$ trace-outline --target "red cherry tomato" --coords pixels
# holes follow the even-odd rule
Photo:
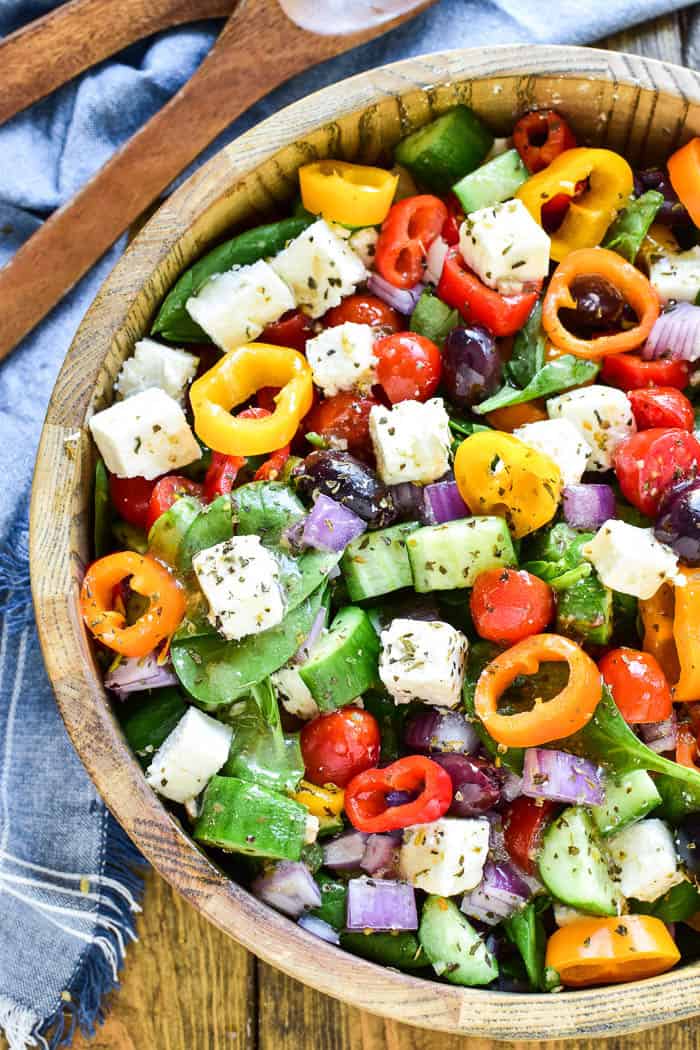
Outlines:
[[[674,428],[693,431],[695,419],[694,409],[688,398],[675,387],[652,387],[643,389],[631,390],[628,395],[638,430],[645,430],[655,428]]]
[[[448,213],[445,204],[438,198],[431,195],[419,195],[407,198],[393,205],[382,225],[375,256],[376,269],[384,279],[396,287],[404,289],[410,289],[421,280],[427,251],[432,243],[441,232]]]
[[[524,292],[516,295],[504,296],[484,284],[467,266],[458,250],[451,247],[446,256],[437,290],[438,297],[451,306],[458,309],[467,322],[485,325],[495,336],[513,335],[521,329],[527,320],[538,298],[538,291]]]
[[[306,779],[320,786],[330,782],[344,788],[355,775],[377,765],[379,759],[381,740],[378,722],[369,712],[350,706],[321,716],[306,724],[301,732],[300,739]]]
[[[159,480],[155,486],[150,498],[146,526],[148,532],[157,519],[170,508],[183,494],[202,498],[203,486],[187,478],[175,475],[169,475]]]
[[[311,320],[299,310],[285,312],[278,321],[267,326],[258,338],[260,342],[289,348],[304,352],[307,340],[315,336]]]
[[[598,663],[599,669],[623,718],[630,724],[662,722],[670,717],[673,709],[670,687],[664,674],[655,657],[649,653],[621,646],[608,652]]]
[[[147,529],[149,502],[158,479],[148,480],[140,476],[131,478],[121,478],[109,473],[109,488],[111,501],[118,515],[126,521],[140,529]]]
[[[531,635],[540,633],[546,629],[554,614],[554,604],[552,590],[544,581],[524,570],[498,569],[494,568],[481,573],[477,578],[471,593],[470,607],[476,631],[483,638],[494,642],[515,643]]]
[[[545,168],[564,151],[574,148],[578,143],[566,120],[553,110],[535,110],[525,114],[516,122],[513,132],[513,143],[529,172],[536,173]]]
[[[346,297],[340,305],[329,310],[322,320],[325,328],[334,327],[348,322],[384,328],[391,332],[399,331],[404,325],[397,311],[376,296],[356,294]]]
[[[347,449],[352,452],[362,452],[371,450],[371,441],[369,431],[369,416],[372,408],[380,404],[372,397],[360,397],[352,392],[342,392],[332,397],[317,403],[306,418],[305,425],[305,432],[315,432],[327,438],[334,438],[347,443]]]
[[[623,494],[628,501],[649,517],[655,517],[661,500],[667,489],[684,481],[694,479],[700,469],[700,444],[693,435],[684,430],[655,428],[642,431],[627,438],[616,448],[614,455],[614,468]]]
[[[503,824],[505,846],[512,860],[527,874],[535,875],[537,870],[536,862],[541,846],[543,832],[558,808],[556,803],[546,800],[540,801],[522,795],[510,803],[504,815]]]
[[[605,356],[601,371],[601,380],[625,391],[650,387],[672,387],[683,390],[689,382],[689,364],[685,361],[673,361],[661,359],[649,361],[645,361],[638,354],[625,353]]]
[[[392,403],[408,400],[425,401],[435,393],[439,384],[442,368],[440,350],[434,343],[425,337],[412,332],[401,332],[385,337],[374,344],[374,352],[377,359],[377,380]]]
[[[458,199],[453,193],[449,193],[445,199],[448,214],[443,226],[441,235],[448,245],[452,246],[459,244],[460,234],[460,227],[465,217],[462,206]]]

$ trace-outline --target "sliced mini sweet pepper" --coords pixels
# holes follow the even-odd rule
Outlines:
[[[313,815],[320,819],[340,816],[344,807],[344,793],[343,789],[333,784],[319,786],[303,779],[292,797],[309,811]]]
[[[686,722],[681,722],[677,728],[677,738],[675,758],[676,762],[689,768],[700,771],[698,764],[698,744],[696,736],[691,725]]]
[[[558,229],[551,234],[551,256],[556,261],[562,261],[572,251],[599,245],[608,228],[633,191],[633,173],[627,161],[617,153],[609,150],[580,147],[561,152],[547,167],[535,174],[518,189],[516,196],[521,199],[535,220],[542,226],[542,208],[549,201],[562,193],[573,199]],[[588,179],[588,190],[577,196],[577,184]]]
[[[624,915],[619,917],[581,919],[560,928],[548,940],[545,959],[546,965],[557,972],[563,985],[567,987],[586,987],[594,985],[632,981],[661,974],[673,967],[680,960],[680,953],[665,924],[658,918],[646,915]]]
[[[409,755],[383,768],[373,768],[358,774],[349,783],[345,792],[345,811],[352,825],[360,831],[367,833],[378,833],[401,829],[416,824],[433,822],[443,816],[452,804],[453,786],[449,774],[437,763],[426,757],[418,755]],[[387,795],[395,791],[418,793],[414,800],[397,806],[387,804]]]
[[[437,291],[438,299],[459,310],[467,322],[482,324],[497,336],[513,335],[521,329],[530,315],[539,295],[538,289],[505,296],[484,284],[475,273],[468,268],[457,248],[450,248],[445,258]]]
[[[696,136],[669,158],[667,165],[672,186],[680,201],[686,208],[694,224],[700,226],[700,137]]]
[[[198,379],[191,387],[190,398],[194,414],[195,432],[210,449],[232,456],[258,455],[277,451],[292,440],[302,419],[310,409],[313,398],[312,372],[307,360],[298,351],[261,343],[243,345],[226,353],[215,366]],[[280,388],[275,398],[275,410],[271,415],[261,418],[231,415],[232,409],[250,399],[260,388],[269,386]]]
[[[299,179],[303,206],[315,215],[321,215],[328,221],[357,227],[378,225],[383,222],[391,206],[398,182],[398,175],[380,168],[328,159],[302,166],[299,170]]]
[[[602,679],[594,661],[574,642],[562,636],[553,634],[538,634],[525,639],[505,651],[487,665],[478,679],[474,701],[475,711],[487,731],[498,743],[508,747],[534,747],[565,738],[583,728],[591,719],[602,696]],[[499,712],[499,699],[519,675],[535,675],[542,663],[567,662],[569,669],[569,678],[565,687],[549,701],[537,699],[530,710],[512,714]]]
[[[682,568],[678,570],[685,579],[685,585],[664,584],[651,599],[639,601],[639,609],[644,629],[643,648],[655,656],[672,686],[673,701],[690,703],[700,699],[700,637],[696,626],[700,620],[700,568]]]
[[[547,167],[562,153],[576,147],[576,139],[566,120],[553,110],[534,110],[524,114],[516,123],[513,132],[513,143],[528,170],[532,173],[536,173]]]

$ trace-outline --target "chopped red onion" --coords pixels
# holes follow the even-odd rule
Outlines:
[[[329,943],[340,945],[340,938],[338,933],[330,924],[316,916],[308,915],[302,915],[298,920],[298,925],[310,933]]]
[[[459,711],[442,711],[432,708],[420,711],[409,720],[404,731],[404,743],[408,751],[424,753],[441,752],[454,752],[466,754],[472,754],[477,751],[480,743],[478,735],[470,722]]]
[[[446,256],[449,249],[448,243],[439,235],[432,243],[427,253],[426,260],[425,278],[431,283],[435,285],[439,284]]]
[[[143,657],[135,657],[123,658],[115,668],[108,673],[105,679],[105,686],[115,692],[120,700],[136,691],[159,688],[178,684],[178,679],[168,658],[163,664],[158,664],[156,651],[154,651]]]
[[[616,504],[614,491],[608,484],[577,484],[565,486],[563,490],[563,511],[566,522],[574,528],[596,530],[608,520],[616,516]]]
[[[361,869],[369,875],[385,878],[395,878],[398,874],[398,853],[396,839],[387,834],[370,834],[367,840],[364,854],[360,865]]]
[[[700,359],[700,307],[681,301],[663,312],[656,321],[641,351],[642,359],[649,360],[663,357],[673,360],[695,361]]]
[[[604,797],[600,769],[593,762],[562,751],[539,748],[529,748],[525,751],[522,793],[528,797],[549,799],[555,801],[591,805],[602,804]]]
[[[322,606],[319,610],[312,624],[310,631],[306,638],[292,658],[290,662],[294,664],[303,664],[308,660],[311,650],[319,639],[325,625],[327,612],[326,608]]]
[[[485,865],[482,883],[463,897],[460,907],[464,913],[489,925],[495,925],[507,918],[527,902],[530,896],[530,889],[514,867],[506,862],[495,863],[489,860]]]
[[[386,280],[377,273],[372,273],[367,283],[368,290],[377,296],[401,314],[410,315],[413,311],[425,287],[421,281],[410,289],[399,289]]]
[[[350,541],[363,534],[368,524],[351,510],[324,494],[319,494],[311,511],[304,521],[302,536],[305,545],[321,550],[336,552],[343,551]]]
[[[644,743],[653,751],[660,754],[675,750],[677,743],[677,721],[675,711],[673,711],[670,717],[662,722],[643,724],[639,726]]]
[[[431,524],[438,524],[470,516],[470,510],[460,495],[457,484],[454,480],[435,482],[427,485],[424,490],[425,520]]]
[[[320,891],[306,864],[299,861],[281,861],[266,870],[254,880],[251,887],[254,894],[263,901],[292,918],[298,918],[305,909],[321,906],[322,900]]]
[[[409,930],[418,930],[418,920],[414,888],[406,883],[390,880],[368,878],[364,876],[348,881],[347,916],[347,929],[353,931],[371,930],[376,931]]]
[[[338,837],[330,840],[324,845],[323,853],[325,866],[337,871],[358,871],[365,852],[367,836],[360,832],[352,830],[342,834]]]
[[[504,774],[501,787],[501,795],[503,800],[507,802],[511,802],[522,794],[523,778],[508,769]]]

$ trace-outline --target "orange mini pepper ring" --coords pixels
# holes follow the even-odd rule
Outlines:
[[[657,293],[646,277],[633,265],[616,253],[607,249],[595,247],[573,251],[559,264],[553,275],[543,301],[542,322],[545,331],[551,342],[563,352],[595,360],[608,355],[636,349],[644,343],[660,313],[660,303]],[[636,312],[639,321],[633,328],[610,335],[605,335],[589,340],[577,337],[567,330],[559,319],[559,311],[563,308],[577,308],[569,286],[576,277],[592,275],[602,276],[614,285]]]
[[[602,680],[596,664],[575,642],[559,635],[544,633],[529,637],[511,647],[488,664],[479,677],[475,693],[475,711],[487,731],[498,743],[508,747],[534,747],[567,737],[583,728],[593,716],[602,694]],[[501,714],[497,708],[500,697],[519,675],[534,675],[542,662],[565,662],[570,666],[568,684],[548,702],[537,701],[531,710],[511,715]]]
[[[673,967],[680,959],[680,953],[664,923],[658,918],[645,915],[624,915],[619,917],[582,919],[560,928],[548,940],[545,959],[546,965],[558,973],[562,984],[568,987],[586,987],[594,985],[632,981],[661,974]]]
[[[82,615],[88,629],[102,644],[126,657],[144,657],[175,631],[184,616],[186,605],[184,592],[170,571],[153,558],[130,551],[124,551],[108,555],[93,563],[88,569],[81,588],[80,601]],[[113,608],[113,592],[115,587],[128,577],[131,590],[149,599],[149,606],[133,625],[127,625],[124,615]]]
[[[696,136],[670,157],[667,163],[671,184],[680,201],[685,207],[695,225],[700,225],[700,137]]]

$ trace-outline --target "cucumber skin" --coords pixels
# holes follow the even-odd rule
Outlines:
[[[517,561],[510,533],[504,519],[493,516],[477,516],[418,529],[406,540],[414,581],[414,588],[418,593],[471,587],[479,574],[488,569],[515,566]]]
[[[606,861],[598,845],[595,825],[589,813],[583,807],[569,807],[555,819],[545,832],[541,851],[538,860],[539,874],[546,888],[555,899],[576,909],[593,914],[614,916],[618,914],[619,893],[610,877]],[[597,867],[598,880],[602,885],[601,892],[587,897],[576,891],[576,882],[584,879],[587,887],[592,887],[595,881],[590,865]],[[577,870],[584,863],[590,866],[584,875]],[[583,855],[586,847],[590,854],[589,858]]]
[[[415,934],[409,932],[391,933],[375,933],[349,932],[340,933],[341,947],[368,960],[387,966],[406,971],[423,969],[430,965],[429,959]]]
[[[661,796],[648,773],[643,770],[634,770],[617,778],[608,780],[605,789],[605,800],[603,804],[591,807],[591,813],[599,833],[604,837],[614,834],[645,816],[661,803]]]
[[[401,141],[395,149],[395,160],[410,171],[421,185],[440,193],[449,191],[454,183],[481,164],[493,144],[493,135],[487,130],[469,107],[458,105]]]
[[[307,810],[300,804],[280,793],[270,791],[255,783],[242,781],[236,778],[215,775],[210,781],[205,791],[200,815],[194,827],[194,838],[203,843],[229,851],[273,859],[299,860],[304,846]]]
[[[344,575],[350,598],[355,602],[382,595],[392,591],[412,586],[413,578],[405,541],[408,534],[419,528],[419,524],[411,522],[368,533],[351,542],[344,551],[339,567]],[[393,575],[380,571],[389,560]]]
[[[468,174],[453,187],[453,191],[460,202],[466,214],[504,201],[514,196],[519,187],[530,177],[516,149],[511,149],[499,155]]]
[[[495,957],[491,956],[479,935],[453,902],[447,898],[430,895],[424,905],[418,935],[419,940],[436,973],[451,983],[472,987],[490,984],[498,975],[498,965]]]
[[[378,682],[379,639],[365,611],[355,606],[345,606],[334,620],[329,633],[307,662],[299,668],[299,673],[322,713],[330,712],[353,701]],[[348,618],[355,623],[348,633],[345,629],[345,622]],[[335,646],[333,640],[343,633],[343,637]]]

